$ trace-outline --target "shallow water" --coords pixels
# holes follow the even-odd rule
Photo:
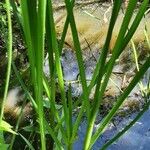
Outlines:
[[[108,149],[109,150],[149,150],[150,148],[150,143],[149,145],[150,139],[150,108],[142,117],[139,121],[135,123],[135,125],[128,130],[116,143],[111,145]],[[132,115],[132,116],[123,120],[116,126],[115,126],[112,124],[110,125],[104,133],[97,141],[92,148],[92,150],[99,150],[103,144],[107,141],[120,130],[130,121],[131,121],[135,114]],[[81,125],[79,131],[79,140],[74,144],[73,148],[74,150],[81,149],[82,146],[84,141],[84,138],[86,130],[86,121],[84,120]]]

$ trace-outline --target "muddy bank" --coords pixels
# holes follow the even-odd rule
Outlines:
[[[111,17],[112,5],[109,3],[105,3],[99,4],[95,3],[93,4],[80,7],[75,7],[74,10],[74,14],[77,28],[80,41],[82,50],[85,50],[91,48],[91,50],[98,48],[102,48],[105,40],[109,23],[110,17]],[[150,19],[150,14],[147,14],[146,16],[141,22],[136,32],[133,37],[133,40],[136,44],[145,40],[145,38],[144,31],[146,25],[147,27],[147,31],[150,38],[150,30],[148,27],[150,24],[149,17]],[[62,9],[55,12],[56,29],[58,36],[61,35],[66,17],[66,10]],[[119,14],[115,27],[110,45],[110,49],[111,51],[115,43],[121,24],[122,21],[124,16],[125,10],[124,6],[122,6],[122,9]],[[75,47],[73,45],[71,32],[70,28],[66,37],[66,45],[70,46],[71,48]],[[137,10],[135,10],[135,12],[132,18],[132,21],[135,16],[136,16]]]

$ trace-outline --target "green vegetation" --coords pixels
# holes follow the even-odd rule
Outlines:
[[[146,58],[144,64],[139,68],[135,50],[135,59],[138,70],[137,72],[128,86],[118,98],[115,104],[109,112],[100,123],[98,129],[93,133],[94,124],[99,111],[101,111],[99,107],[102,101],[111,73],[116,61],[123,51],[131,39],[137,28],[147,8],[148,0],[143,0],[143,1],[133,22],[130,22],[138,0],[130,0],[114,47],[112,51],[112,55],[108,62],[106,61],[113,30],[115,26],[116,20],[121,7],[122,0],[114,1],[113,8],[108,31],[105,43],[101,52],[101,54],[96,66],[92,79],[89,85],[87,84],[82,53],[75,21],[73,13],[74,0],[65,0],[67,16],[61,40],[58,44],[53,16],[52,1],[50,0],[20,0],[20,8],[17,7],[14,1],[11,1],[11,7],[9,0],[6,0],[7,19],[8,29],[8,46],[7,50],[8,58],[8,64],[4,95],[3,101],[1,105],[0,124],[0,147],[6,150],[8,145],[11,150],[12,148],[16,137],[18,136],[22,138],[30,149],[35,149],[32,144],[33,140],[28,139],[18,131],[19,125],[19,119],[14,132],[11,130],[11,126],[3,121],[4,109],[4,103],[7,97],[9,83],[11,72],[11,66],[26,96],[31,102],[36,113],[35,128],[35,132],[40,135],[40,143],[39,147],[43,150],[47,149],[45,144],[50,143],[51,149],[66,149],[71,150],[74,143],[77,139],[78,130],[83,116],[87,117],[87,129],[83,149],[86,150],[91,149],[96,140],[100,137],[111,120],[114,116],[121,105],[128,96],[132,90],[138,83],[150,66],[150,57]],[[61,54],[67,29],[70,24],[79,70],[79,73],[83,91],[81,96],[77,102],[82,101],[79,111],[76,115],[76,119],[73,123],[73,111],[78,107],[77,103],[73,103],[71,93],[71,84],[67,94],[65,90],[64,81],[61,63]],[[32,87],[30,88],[25,84],[21,75],[17,69],[14,62],[12,60],[12,36],[13,38],[12,30],[11,9],[15,15],[20,26],[22,33],[21,33],[26,44],[30,67],[30,75],[29,80],[31,83]],[[148,100],[149,96],[149,91],[144,95],[146,103],[143,109],[132,122],[128,125],[111,140],[104,145],[102,149],[105,149],[127,131],[142,115],[148,108],[150,103]],[[50,75],[49,79],[44,75],[43,70],[45,47],[47,47],[48,54]],[[4,130],[14,134],[10,144],[6,145],[4,135]],[[89,97],[91,91],[94,86],[96,87],[93,102],[90,104]],[[61,95],[61,107],[56,100],[56,93],[58,87]],[[49,120],[45,116],[44,107],[45,109],[44,103],[48,110]],[[48,104],[45,103],[44,93],[48,99]],[[31,135],[34,127],[25,130],[30,130]],[[147,91],[149,88],[148,84]]]

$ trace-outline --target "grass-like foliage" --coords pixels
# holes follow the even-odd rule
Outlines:
[[[8,89],[11,67],[11,63],[21,85],[28,97],[31,101],[37,115],[36,121],[37,119],[40,134],[41,150],[46,150],[46,142],[51,142],[52,149],[66,149],[70,150],[73,148],[73,144],[77,138],[78,131],[83,115],[87,117],[87,126],[84,143],[82,149],[86,150],[91,149],[94,144],[103,132],[121,105],[128,96],[132,90],[137,84],[150,66],[150,57],[147,58],[144,63],[139,69],[128,86],[118,98],[115,104],[109,112],[100,123],[98,129],[93,133],[94,124],[100,108],[99,108],[111,74],[116,61],[123,51],[131,39],[137,28],[146,10],[149,0],[144,0],[139,8],[137,15],[131,23],[132,16],[138,0],[130,0],[114,47],[112,51],[112,55],[108,62],[106,60],[113,31],[122,3],[122,0],[114,0],[113,8],[105,43],[101,51],[101,54],[95,68],[92,78],[89,85],[87,84],[85,72],[82,52],[73,11],[74,0],[65,0],[67,16],[60,42],[58,44],[55,27],[52,4],[52,0],[21,0],[19,11],[14,1],[11,1],[13,12],[16,16],[22,32],[23,38],[26,44],[30,67],[30,80],[32,84],[32,91],[29,92],[22,80],[22,78],[17,70],[17,69],[12,61],[12,32],[11,21],[10,4],[9,0],[6,0],[7,7],[8,27],[8,66],[5,91],[4,94],[4,98],[1,109],[0,124],[0,128],[1,130],[4,108],[4,102],[6,98]],[[65,90],[64,80],[61,63],[61,53],[69,24],[71,29],[74,46],[79,69],[79,74],[83,92],[79,98],[82,102],[76,118],[72,123],[72,111],[79,106],[72,102],[71,90],[71,86],[70,86],[67,94]],[[148,102],[140,113],[138,114],[136,118],[111,140],[104,145],[102,149],[105,149],[116,140],[137,121],[148,108],[150,102]],[[44,60],[45,46],[46,44],[48,54],[50,75],[48,80],[43,73],[43,66]],[[43,106],[43,93],[46,93],[49,103],[50,121],[45,118]],[[56,88],[59,88],[61,96],[61,101],[62,107],[58,108],[56,100]],[[90,103],[88,98],[94,85],[96,87],[93,101]],[[25,140],[30,149],[34,149],[31,142],[22,135],[13,135],[15,136],[19,136]],[[51,136],[50,141],[47,141],[46,134]],[[0,139],[4,146],[5,142],[3,138]],[[13,145],[13,140],[10,147]]]

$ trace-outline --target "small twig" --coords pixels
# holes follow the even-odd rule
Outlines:
[[[106,24],[108,21],[107,15],[110,11],[112,8],[112,6],[111,6],[105,11],[104,15],[104,19],[103,19]]]

